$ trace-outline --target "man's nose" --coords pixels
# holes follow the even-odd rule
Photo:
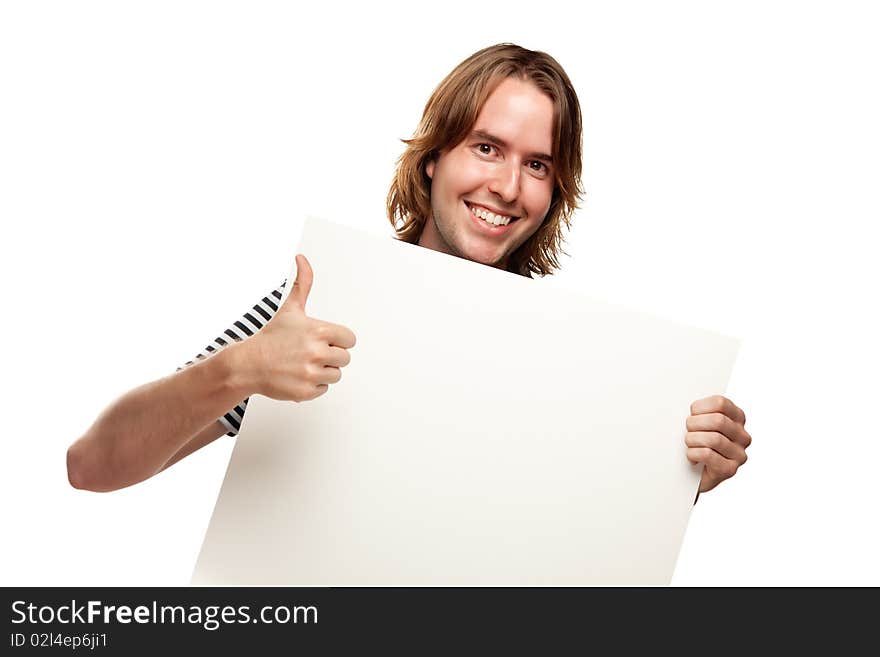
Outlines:
[[[513,203],[518,198],[520,190],[520,165],[514,161],[509,161],[496,168],[492,177],[489,183],[489,191],[497,195],[506,203]]]

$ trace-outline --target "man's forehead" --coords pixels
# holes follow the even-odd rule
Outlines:
[[[526,151],[543,159],[549,159],[552,151],[555,107],[552,99],[531,82],[507,77],[490,94],[479,111],[476,121],[470,132],[471,137],[482,137],[500,146],[504,146]]]

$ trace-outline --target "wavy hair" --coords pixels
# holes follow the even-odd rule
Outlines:
[[[511,43],[502,43],[482,49],[461,62],[436,88],[426,104],[422,117],[413,137],[402,141],[407,147],[398,160],[395,174],[387,198],[387,215],[399,239],[411,243],[418,242],[431,211],[430,194],[431,181],[424,167],[442,151],[457,145],[470,133],[486,100],[505,78],[514,77],[530,82],[552,99],[554,106],[554,120],[552,154],[555,178],[551,204],[539,229],[510,256],[508,270],[530,278],[533,272],[544,277],[559,268],[559,255],[563,253],[563,227],[570,228],[571,217],[584,193],[581,184],[582,156],[582,121],[579,101],[568,76],[556,60],[544,52],[529,50]]]

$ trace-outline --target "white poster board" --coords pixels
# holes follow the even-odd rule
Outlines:
[[[725,390],[739,343],[728,337],[595,300],[479,264],[320,220],[307,220],[299,249],[314,266],[314,283],[305,311],[312,317],[349,326],[358,338],[341,381],[316,400],[297,404],[252,396],[194,572],[193,584],[336,586],[384,585],[668,585],[699,484],[700,469],[686,461],[685,422],[692,401]]]

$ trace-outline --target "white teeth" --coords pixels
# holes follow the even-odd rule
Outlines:
[[[472,207],[471,211],[478,217],[493,225],[507,225],[511,221],[511,217],[506,217],[501,215],[497,215],[491,212],[481,209],[477,209]]]

